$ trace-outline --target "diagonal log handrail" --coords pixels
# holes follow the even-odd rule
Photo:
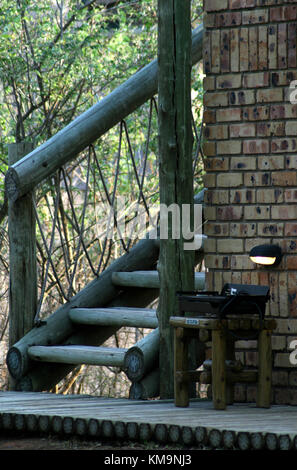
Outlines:
[[[157,58],[150,63],[85,112],[47,141],[10,167],[6,175],[5,182],[6,191],[9,199],[14,201],[30,191],[42,181],[50,176],[62,166],[73,159],[83,150],[144,103],[157,93],[158,83],[158,67]],[[203,26],[199,25],[192,33],[192,65],[196,63],[202,59],[203,39]]]

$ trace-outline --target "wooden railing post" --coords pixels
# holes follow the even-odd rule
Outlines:
[[[159,260],[160,290],[158,314],[160,333],[160,397],[165,399],[174,397],[174,348],[173,331],[169,324],[169,318],[178,312],[176,291],[194,291],[194,269],[195,251],[184,249],[184,237],[181,218],[183,205],[188,205],[193,222],[193,172],[192,151],[193,137],[192,132],[191,107],[191,2],[188,0],[181,2],[177,0],[166,2],[159,0],[158,5],[159,22],[158,49],[159,69],[158,76],[159,80],[158,97],[159,111],[158,115],[159,127],[159,154],[160,202],[163,207],[169,208],[173,206],[180,208],[174,224],[174,216],[170,217],[173,222],[168,224],[168,234],[167,239],[160,230],[160,256]],[[164,219],[160,209],[160,229]],[[186,228],[193,233],[193,225]],[[179,235],[174,232],[179,228]]]
[[[37,306],[37,280],[36,257],[36,229],[35,216],[33,208],[32,193],[28,193],[15,202],[9,201],[8,212],[8,223],[10,254],[10,287],[9,342],[10,347],[14,344],[32,328]],[[8,157],[9,165],[12,165],[34,149],[31,142],[22,142],[8,145]]]

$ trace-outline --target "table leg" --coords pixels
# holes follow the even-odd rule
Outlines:
[[[186,337],[185,337],[183,328],[175,328],[174,343],[174,386],[175,406],[180,407],[185,407],[189,406],[189,389],[188,380],[181,380],[181,379],[177,372],[188,372],[188,342]]]
[[[214,408],[218,410],[225,410],[227,401],[226,374],[226,366],[225,362],[226,358],[226,333],[222,330],[213,330],[212,333],[212,386],[213,400]]]
[[[235,361],[235,340],[232,336],[228,335],[226,337],[226,360]],[[229,383],[227,380],[226,387],[226,394],[227,405],[232,405],[234,402],[234,383],[230,381]]]
[[[272,358],[271,335],[271,331],[267,330],[262,330],[259,335],[258,340],[258,376],[257,399],[257,406],[260,407],[269,408],[271,401],[271,392],[272,370]]]

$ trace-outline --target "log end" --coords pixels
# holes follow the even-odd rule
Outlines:
[[[15,202],[20,196],[20,183],[18,175],[15,170],[11,167],[10,167],[7,172],[5,178],[5,189],[7,196],[10,201]]]
[[[136,382],[140,381],[143,377],[145,372],[144,369],[144,359],[142,351],[139,348],[133,347],[126,352],[124,359],[124,370],[127,376],[132,382]]]
[[[22,356],[20,352],[17,348],[13,347],[11,347],[7,353],[6,362],[10,375],[15,379],[19,379],[23,374],[23,363]]]

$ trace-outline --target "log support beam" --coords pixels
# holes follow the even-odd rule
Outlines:
[[[161,205],[160,218],[160,225],[162,229],[163,218],[162,207],[167,209],[171,206],[178,207],[182,215],[182,207],[186,205],[189,210],[189,222],[187,226],[188,232],[193,232],[193,184],[192,151],[191,90],[191,2],[187,0],[173,0],[169,2],[159,0],[158,5],[159,24],[158,37],[159,85],[158,99],[159,107],[160,201]],[[169,323],[170,316],[177,314],[177,306],[176,291],[194,290],[194,265],[195,261],[194,250],[184,250],[185,237],[184,228],[180,216],[176,221],[173,214],[168,224],[168,232],[167,236],[160,234],[160,257],[159,262],[160,284],[159,311],[160,345],[160,396],[164,399],[174,397],[174,362],[173,333]],[[167,220],[168,213],[163,213]]]

